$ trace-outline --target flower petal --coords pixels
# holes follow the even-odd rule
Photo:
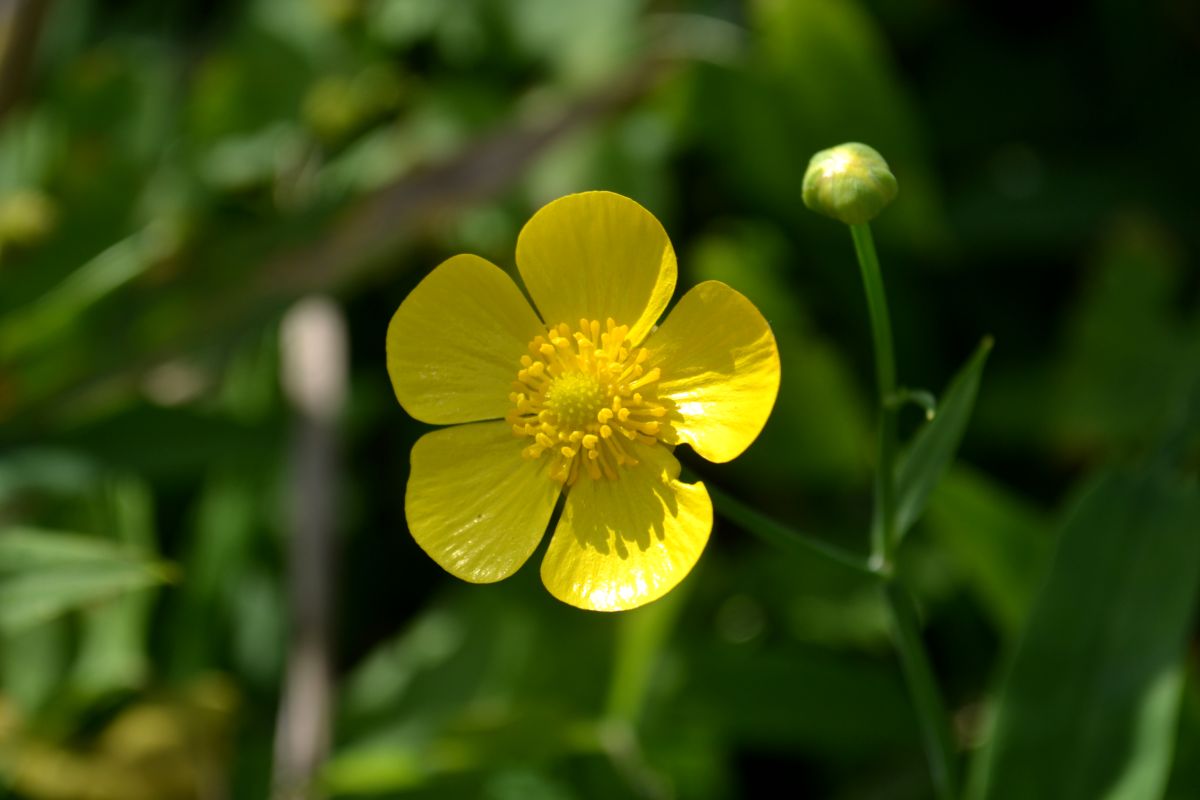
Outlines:
[[[762,431],[775,401],[780,381],[780,363],[775,339],[769,325],[754,305],[742,295],[719,281],[705,281],[688,292],[644,344],[651,354],[647,366],[662,368],[658,397],[668,397],[675,405],[671,420],[678,441],[689,443],[702,457],[715,462],[727,462],[742,453]]]
[[[619,325],[629,325],[633,344],[641,341],[664,310],[674,290],[677,270],[674,251],[662,226],[650,212],[631,199],[610,192],[594,191],[565,196],[543,207],[525,225],[518,238],[516,259],[523,281],[548,326],[566,322],[574,327],[581,319],[604,321],[611,316]]]
[[[504,417],[510,405],[508,394],[529,342],[545,329],[513,281],[498,267],[475,255],[458,255],[442,263],[417,285],[396,311],[387,330],[387,367],[397,399],[410,416],[430,424],[452,424]]]
[[[702,553],[712,528],[713,508],[703,483],[688,484],[678,481],[679,463],[664,446],[638,447],[638,466],[622,470],[617,481],[582,479],[569,489],[564,509],[541,567],[542,582],[556,598],[583,609],[603,611],[625,610],[644,605],[666,594],[688,574]]]
[[[411,473],[405,497],[406,518],[414,539],[439,565],[458,578],[475,583],[495,582],[511,575],[528,559],[544,534],[561,487],[545,475],[545,463],[521,457],[522,441],[514,436],[510,426],[501,420],[445,428],[426,434],[414,445],[411,455]]]

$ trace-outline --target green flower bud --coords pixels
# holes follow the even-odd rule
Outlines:
[[[885,160],[876,150],[864,144],[852,142],[818,152],[810,161],[803,183],[802,195],[805,205],[810,209],[850,225],[865,223],[877,216],[897,195],[898,185]]]

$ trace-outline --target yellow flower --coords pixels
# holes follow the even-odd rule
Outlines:
[[[684,442],[709,461],[728,462],[746,449],[765,425],[779,387],[779,358],[773,334],[756,307],[722,282],[708,281],[686,293],[659,328],[654,327],[673,293],[677,272],[674,251],[662,226],[647,210],[628,198],[608,192],[588,192],[562,197],[539,210],[519,233],[516,264],[541,318],[503,270],[474,255],[456,255],[433,270],[400,305],[387,330],[387,366],[398,401],[410,415],[426,423],[452,426],[425,434],[413,447],[405,507],[410,530],[418,544],[440,565],[458,578],[477,583],[496,582],[514,573],[538,547],[561,493],[566,501],[540,570],[543,582],[557,599],[588,610],[625,610],[656,600],[678,584],[696,563],[712,529],[712,503],[703,484],[682,483],[673,446]]]

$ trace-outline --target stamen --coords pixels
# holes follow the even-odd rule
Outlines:
[[[658,399],[654,384],[662,378],[660,368],[645,369],[651,355],[645,348],[633,347],[627,338],[630,328],[610,318],[604,321],[580,319],[576,330],[564,322],[547,328],[546,334],[535,337],[520,358],[509,399],[512,406],[506,419],[516,435],[533,440],[521,451],[524,458],[535,459],[547,458],[547,476],[569,486],[585,475],[592,480],[618,480],[621,470],[639,464],[632,448],[635,443],[652,446],[669,432],[667,406]]]

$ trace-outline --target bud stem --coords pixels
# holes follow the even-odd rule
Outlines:
[[[877,470],[875,482],[875,499],[871,533],[872,545],[872,563],[876,568],[885,569],[891,566],[895,544],[894,527],[894,463],[896,451],[896,409],[888,400],[896,391],[896,374],[890,320],[879,262],[868,223],[849,225],[852,236],[865,288],[874,344],[880,433]]]
[[[864,283],[874,343],[878,397],[879,437],[879,459],[875,481],[875,498],[871,532],[872,554],[870,563],[873,570],[889,576],[884,586],[884,597],[891,616],[892,632],[921,728],[936,798],[940,800],[952,800],[956,795],[957,777],[956,758],[945,706],[922,641],[912,598],[892,570],[895,547],[895,461],[897,446],[896,374],[890,321],[879,261],[868,223],[859,223],[850,227]]]

